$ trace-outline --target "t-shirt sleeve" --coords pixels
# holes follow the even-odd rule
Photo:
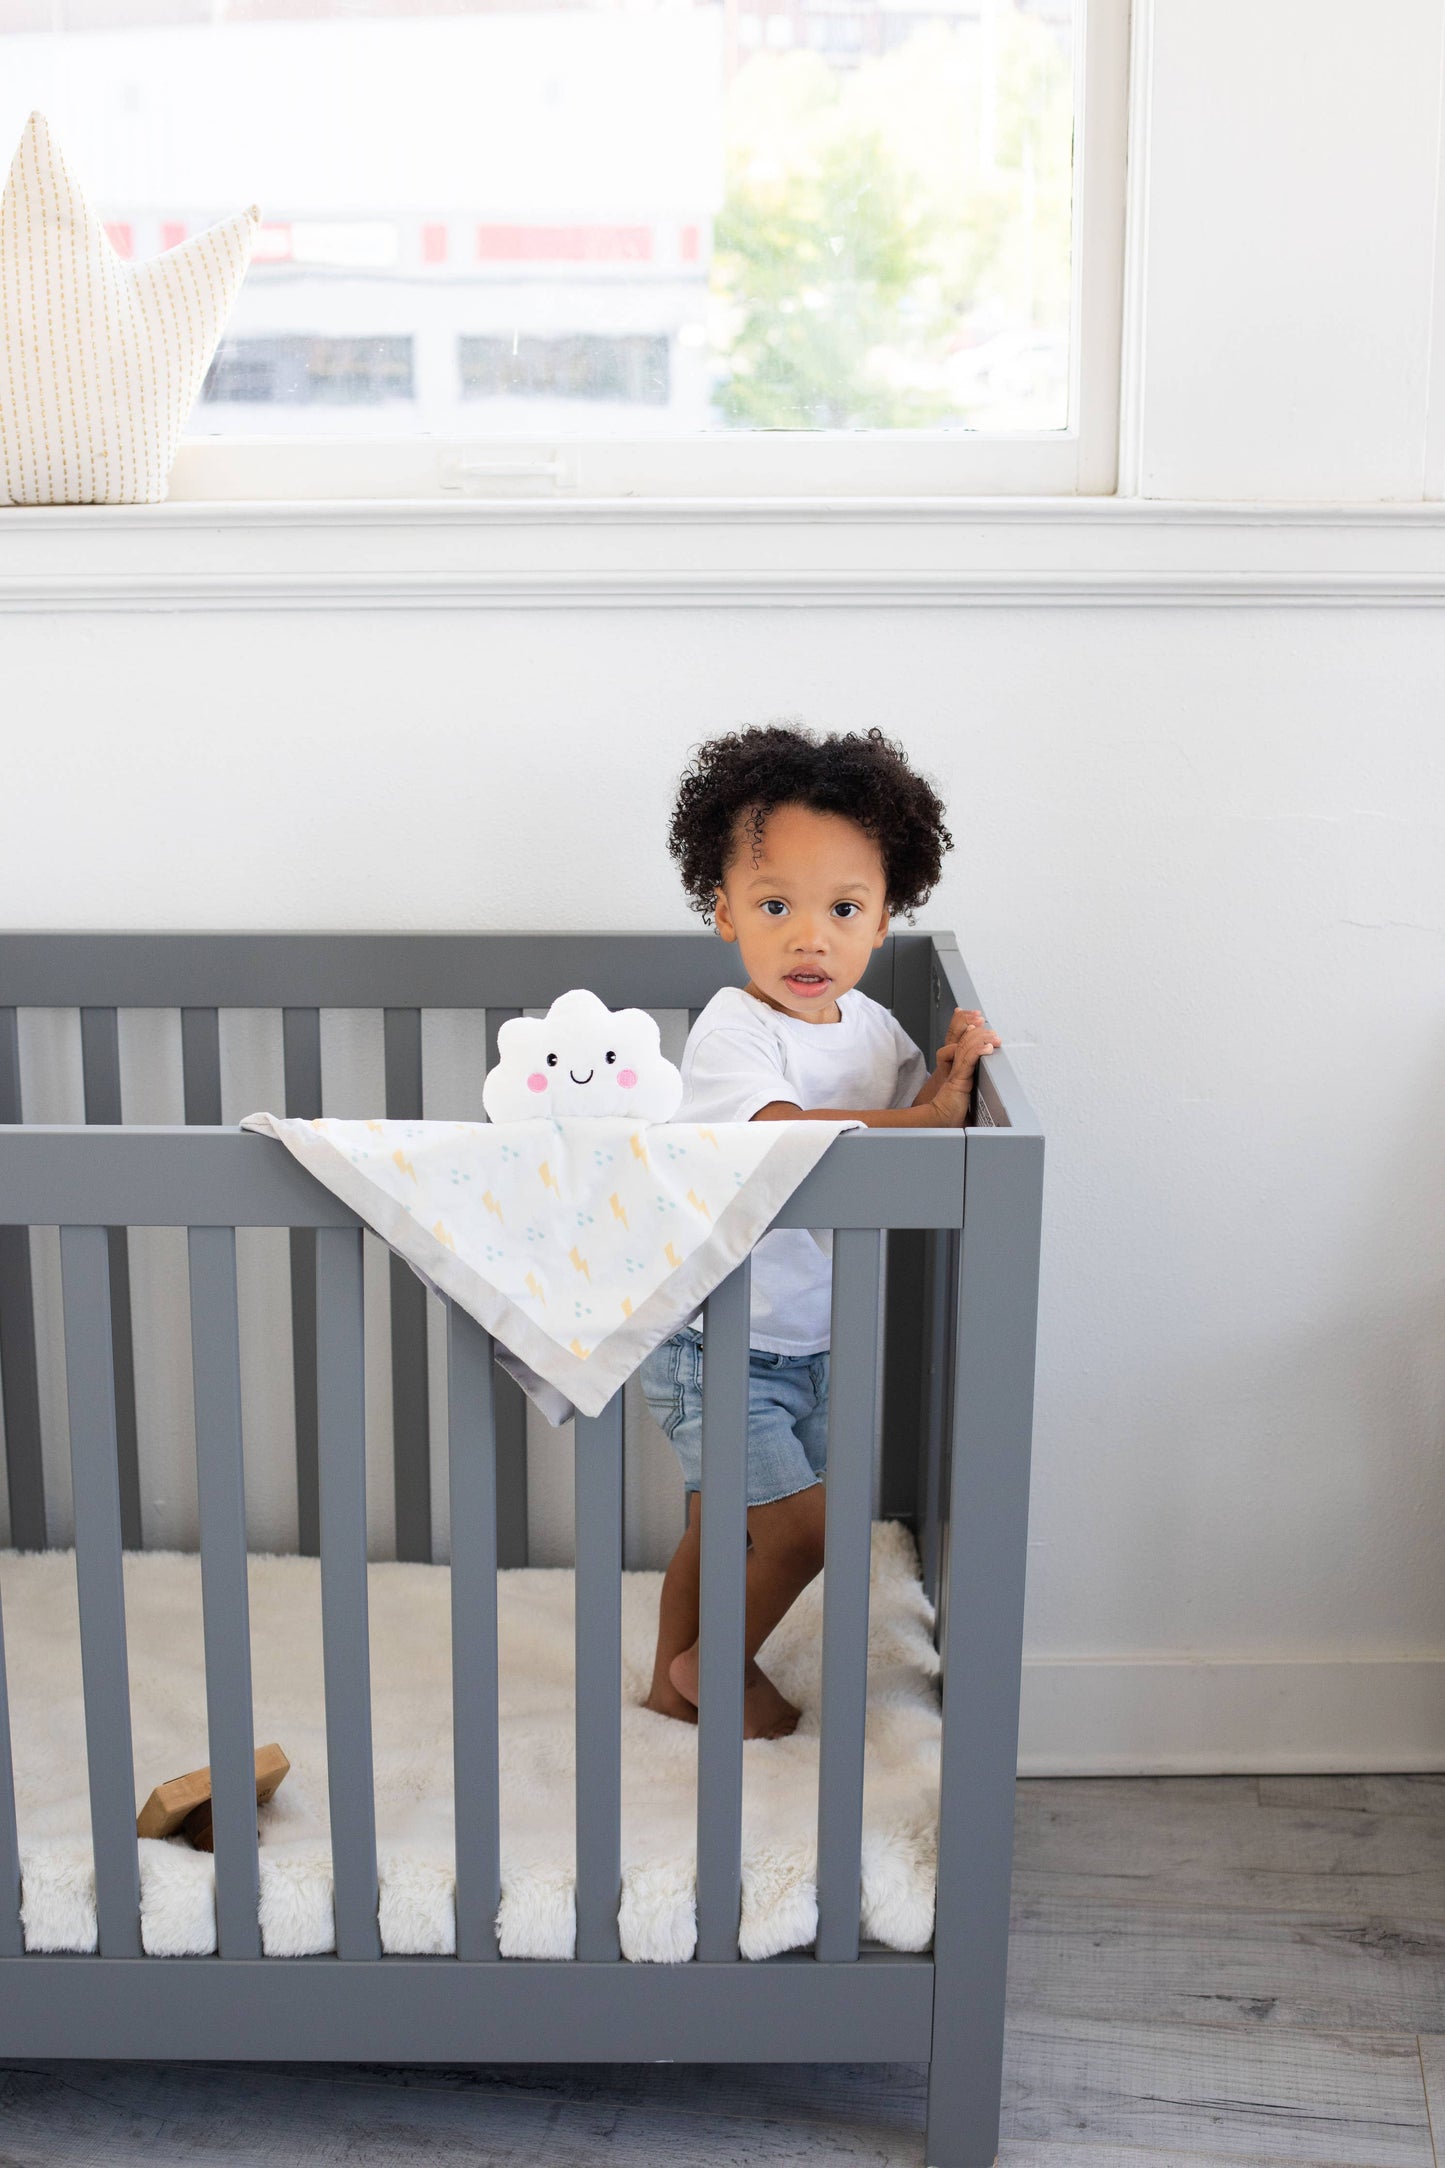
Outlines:
[[[906,1031],[890,1016],[898,1064],[898,1089],[891,1104],[896,1108],[904,1108],[911,1105],[931,1072],[931,1066]]]
[[[690,1122],[749,1120],[763,1107],[778,1100],[801,1106],[797,1091],[785,1074],[776,1042],[766,1029],[740,1018],[712,1025],[690,1041],[683,1061],[684,1095],[677,1119]]]

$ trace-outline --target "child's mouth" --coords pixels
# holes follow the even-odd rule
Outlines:
[[[815,996],[826,991],[831,981],[825,974],[809,972],[794,972],[786,975],[784,983],[796,993],[804,997]]]

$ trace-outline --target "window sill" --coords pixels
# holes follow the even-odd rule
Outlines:
[[[865,606],[1438,604],[1445,600],[1445,504],[1332,505],[1189,503],[1110,498],[931,498],[915,499],[530,499],[171,503],[147,507],[54,507],[0,510],[0,610],[446,608],[608,606]]]

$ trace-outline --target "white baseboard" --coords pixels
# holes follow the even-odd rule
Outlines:
[[[1023,1672],[1019,1768],[1021,1775],[1308,1773],[1445,1770],[1445,1657],[1332,1661],[1199,1661],[1184,1659],[1026,1659]]]

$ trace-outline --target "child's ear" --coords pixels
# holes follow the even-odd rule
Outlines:
[[[737,935],[724,889],[719,886],[716,891],[716,898],[714,910],[714,920],[717,932],[725,942],[736,943]]]
[[[872,945],[875,949],[881,946],[890,929],[890,913],[885,905]]]

